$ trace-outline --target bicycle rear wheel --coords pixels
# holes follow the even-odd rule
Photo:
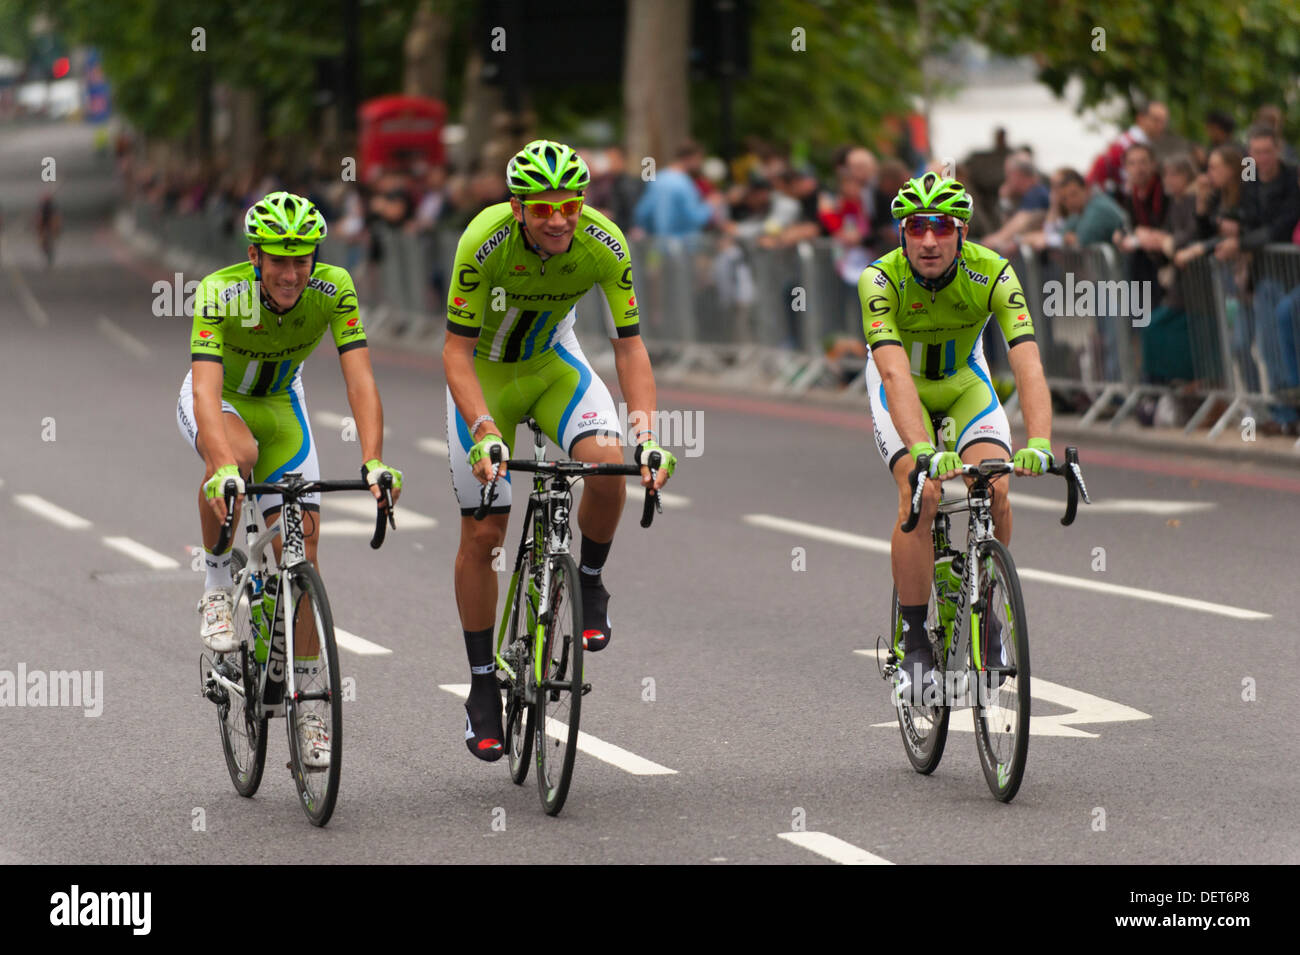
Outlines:
[[[916,706],[896,701],[895,706],[906,753],[915,771],[922,774],[930,774],[937,768],[944,752],[950,713],[949,706]],[[899,617],[897,587],[891,593],[890,632],[896,656],[902,658],[901,621]],[[933,586],[926,618],[927,632],[932,634],[939,625]],[[943,653],[935,652],[942,675]]]
[[[233,609],[232,617],[236,638],[241,645],[236,654],[227,654],[216,668],[224,676],[243,687],[244,696],[227,692],[228,700],[218,707],[220,734],[227,767],[233,784],[240,796],[251,797],[259,788],[265,766],[267,717],[253,715],[260,712],[258,701],[258,667],[253,657],[254,635],[250,612],[251,592],[246,586],[237,594],[238,602]],[[232,572],[236,577],[246,564],[246,557],[238,548],[232,551]]]
[[[990,669],[980,672],[973,711],[978,751],[986,782],[998,801],[1009,802],[1016,794],[1023,780],[1029,739],[1031,696],[1028,634],[1020,582],[1010,554],[1000,542],[993,540],[979,546],[984,575],[982,583],[985,608],[976,637],[980,640],[981,658]],[[997,660],[987,660],[988,637],[995,627],[1000,629],[1000,637],[1009,662],[1004,669]],[[1006,676],[1000,687],[993,674]]]
[[[523,784],[528,774],[534,741],[536,705],[533,683],[532,652],[536,621],[537,595],[532,579],[531,565],[526,559],[520,570],[507,612],[510,620],[506,638],[508,642],[506,649],[516,673],[507,693],[506,709],[505,744],[511,780],[518,785]]]
[[[583,658],[581,596],[577,565],[569,554],[559,554],[552,558],[550,599],[551,611],[545,624],[540,659],[540,680],[537,688],[536,745],[538,753],[538,787],[543,807],[549,816],[558,814],[564,804],[571,780],[576,750],[582,694]]]
[[[295,667],[304,667],[308,672],[295,672],[295,696],[286,695],[286,720],[288,731],[291,772],[305,812],[313,825],[324,826],[332,815],[338,794],[341,770],[342,728],[342,693],[332,615],[320,576],[312,565],[303,562],[290,571],[291,588],[295,601],[294,615]],[[300,739],[299,724],[319,720],[328,743],[327,766],[320,766],[321,760],[305,749]],[[309,619],[314,624],[319,644],[319,655],[308,663],[303,661],[303,631]]]

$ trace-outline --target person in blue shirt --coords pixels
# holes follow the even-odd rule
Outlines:
[[[635,207],[634,222],[637,227],[656,237],[689,237],[699,234],[713,219],[717,208],[721,201],[721,196],[703,198],[693,180],[699,173],[704,156],[703,149],[697,144],[688,140],[677,151],[675,160],[657,173],[655,179],[651,180]]]

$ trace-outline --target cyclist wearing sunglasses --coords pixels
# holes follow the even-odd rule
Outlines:
[[[908,478],[918,455],[930,454],[929,476],[942,480],[954,476],[963,463],[976,464],[984,458],[1013,458],[1017,474],[1040,474],[1054,463],[1050,442],[1051,401],[1020,282],[1005,257],[964,237],[974,204],[962,184],[931,172],[903,184],[890,209],[898,223],[901,246],[865,268],[858,284],[870,354],[867,376],[876,442],[899,487],[899,515],[891,542],[891,561],[903,621],[905,665],[898,670],[896,689],[901,698],[916,702],[934,677],[934,659],[924,631],[933,565],[932,543],[927,533],[903,533],[900,526],[909,514],[911,495]],[[1009,422],[992,385],[980,338],[989,318],[995,319],[1005,337],[1029,438],[1026,446],[1013,454]],[[995,484],[992,505],[996,538],[1009,545],[1012,524],[1005,486]],[[941,493],[938,481],[926,485],[919,528],[932,522]],[[988,659],[1003,658],[999,633],[989,634]],[[936,438],[930,415],[944,415],[944,430]]]
[[[587,163],[568,146],[543,139],[529,143],[507,163],[507,181],[513,198],[485,209],[468,226],[457,247],[448,307],[448,333],[442,355],[447,379],[447,426],[453,486],[461,511],[461,538],[455,565],[455,590],[471,672],[465,739],[471,754],[490,762],[502,756],[501,697],[495,673],[493,633],[498,591],[493,556],[504,543],[512,498],[504,465],[496,499],[484,521],[473,520],[482,485],[491,480],[490,448],[502,445],[502,459],[509,457],[518,423],[528,415],[574,460],[597,463],[623,463],[622,430],[610,393],[586,360],[574,332],[576,301],[598,285],[610,309],[605,324],[613,345],[620,387],[630,410],[637,463],[648,450],[661,450],[664,464],[655,477],[656,489],[673,473],[675,458],[657,445],[652,429],[657,395],[649,358],[641,338],[629,246],[618,226],[582,200],[590,179]],[[585,649],[598,652],[609,643],[608,596],[601,575],[624,504],[627,486],[621,477],[586,478],[578,513]],[[648,469],[642,469],[643,486],[650,484]]]

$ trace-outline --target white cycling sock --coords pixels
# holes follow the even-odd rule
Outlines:
[[[222,555],[215,555],[205,548],[204,553],[204,562],[206,570],[205,589],[210,590],[221,588],[229,590],[232,586],[231,561],[233,550],[228,550]]]

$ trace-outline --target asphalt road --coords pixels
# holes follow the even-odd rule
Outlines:
[[[320,556],[337,625],[388,652],[340,654],[357,697],[346,705],[342,796],[326,830],[312,829],[295,802],[282,724],[272,724],[266,776],[255,799],[239,798],[225,772],[213,706],[199,696],[195,497],[202,467],[175,425],[176,392],[188,368],[188,319],[153,315],[154,285],[174,270],[134,255],[108,226],[114,186],[80,130],[61,126],[0,139],[0,196],[8,221],[0,283],[0,528],[0,672],[82,670],[103,675],[95,706],[0,706],[0,862],[272,862],[448,862],[793,863],[880,859],[895,863],[1300,863],[1300,828],[1294,811],[1296,635],[1295,556],[1300,474],[1288,471],[1080,444],[1094,506],[1061,528],[1062,481],[1018,479],[1013,552],[1024,574],[1036,698],[1026,781],[1011,805],[996,804],[983,783],[967,713],[954,712],[946,756],[930,778],[911,771],[871,651],[884,628],[891,581],[886,550],[896,497],[863,414],[661,389],[661,407],[683,412],[672,504],[648,533],[637,526],[634,492],[606,572],[615,627],[611,649],[590,659],[581,728],[618,751],[582,752],[563,815],[544,816],[532,781],[513,787],[503,764],[481,764],[464,751],[462,702],[449,687],[469,682],[450,576],[459,524],[443,450],[444,382],[436,355],[383,346],[372,349],[389,430],[384,457],[407,474],[395,532],[377,553],[361,534],[326,534]],[[344,440],[338,418],[350,413],[332,347],[308,361],[304,384],[325,477],[354,477],[360,448]],[[45,271],[20,220],[35,203],[41,156],[56,155],[68,230],[54,268]],[[359,518],[334,496],[324,504],[324,525]]]

